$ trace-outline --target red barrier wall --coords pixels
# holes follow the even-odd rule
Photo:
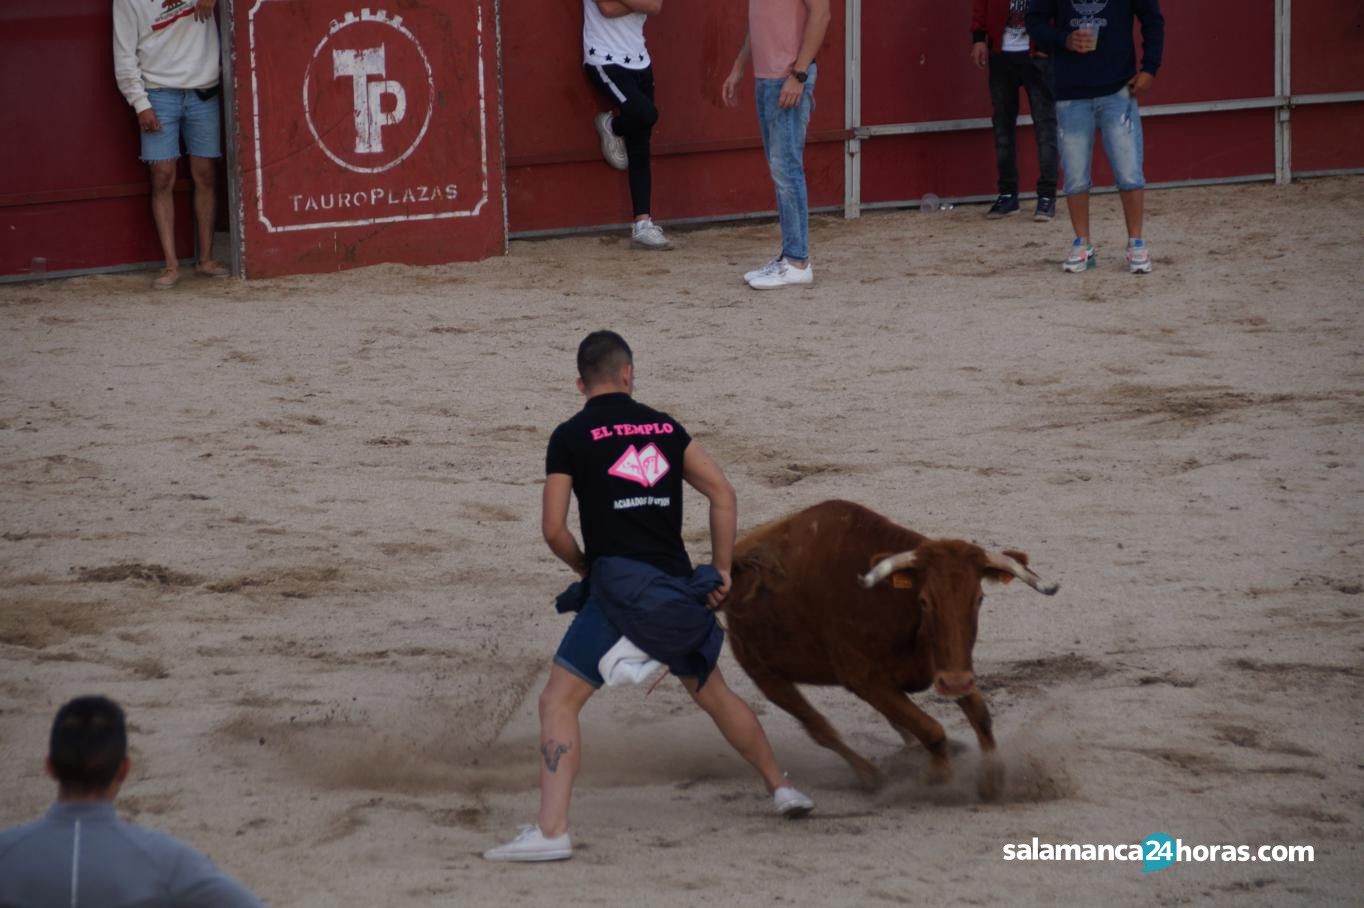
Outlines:
[[[987,75],[970,64],[970,3],[943,4],[932,0],[863,0],[863,122],[867,126],[991,117]],[[1163,66],[1144,106],[1274,95],[1274,1],[1164,3],[1166,35]],[[878,137],[862,142],[862,198],[865,203],[914,200],[931,191],[941,196],[980,196],[995,192],[994,146],[990,128],[960,132]],[[1152,182],[1274,173],[1274,113],[1264,110],[1145,119],[1146,179]],[[1018,139],[1021,188],[1031,191],[1037,172],[1035,143],[1030,129],[1021,128]],[[1100,152],[1094,162],[1094,185],[1112,185],[1111,173]]]
[[[1364,91],[1364,3],[1334,0],[1296,0],[1293,6],[1291,53],[1292,89],[1295,95]],[[1360,167],[1364,153],[1364,104],[1352,103],[1295,108],[1292,117],[1294,171],[1312,171]]]
[[[330,271],[382,262],[425,264],[482,258],[505,250],[497,91],[495,24],[491,0],[402,0],[389,8],[362,7],[351,0],[250,0],[238,7],[234,28],[236,50],[235,89],[240,136],[243,260],[247,276]]]
[[[362,17],[363,6],[339,0],[234,0],[236,120],[241,132],[242,231],[249,275],[328,270],[381,261],[438,262],[494,254],[504,248],[504,227],[520,234],[625,223],[630,213],[626,177],[603,163],[590,117],[604,106],[581,71],[581,1],[503,0],[500,10],[503,127],[497,121],[499,74],[492,0],[396,0],[384,16],[402,19],[413,40],[377,21],[347,26],[329,43],[331,24]],[[34,256],[46,256],[50,272],[159,259],[148,209],[145,168],[137,161],[137,125],[113,84],[108,0],[8,0],[0,5],[0,93],[0,275],[25,275]],[[746,3],[670,3],[648,25],[661,117],[654,139],[655,213],[663,221],[770,212],[775,204],[760,147],[749,81],[737,110],[723,107],[718,92],[746,29]],[[969,4],[964,0],[862,0],[862,126],[989,117],[986,77],[969,64]],[[1275,93],[1275,0],[1166,0],[1166,62],[1144,106],[1271,98]],[[1146,117],[1147,178],[1152,182],[1261,177],[1275,172],[1276,110],[1254,109]],[[982,196],[994,192],[993,145],[988,127],[965,131],[869,138],[861,142],[861,198],[866,203],[912,201],[931,191],[943,196]],[[1290,89],[1297,95],[1364,91],[1364,5],[1355,0],[1293,0]],[[818,57],[819,80],[806,155],[811,205],[840,206],[844,199],[844,1],[834,0],[832,25]],[[1294,172],[1364,168],[1364,102],[1299,105],[1291,113]],[[358,52],[385,47],[384,73],[337,77],[334,51]],[[362,107],[371,101],[385,151],[357,149]],[[1037,168],[1027,128],[1020,137],[1020,174],[1026,188]],[[181,255],[191,254],[187,196],[178,197]],[[406,107],[399,123],[391,81],[402,85]],[[1112,181],[1101,154],[1094,170],[1097,185]],[[482,63],[482,108],[474,82],[475,63]],[[429,106],[429,124],[418,140],[415,124]],[[412,151],[386,170],[393,147]],[[500,136],[504,128],[507,162],[503,181]]]
[[[112,29],[109,0],[5,0],[0,5],[0,179],[0,275],[27,275],[35,257],[45,258],[48,273],[161,261],[162,255],[150,213],[148,169],[139,160],[139,132],[135,115],[117,89],[113,76]],[[176,187],[177,253],[184,258],[194,254],[187,165]]]

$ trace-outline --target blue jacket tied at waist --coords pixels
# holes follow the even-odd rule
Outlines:
[[[671,672],[680,677],[695,677],[702,686],[718,661],[725,634],[706,603],[708,594],[723,583],[719,573],[712,565],[701,565],[688,577],[673,576],[645,563],[627,558],[611,556],[596,559],[587,580],[570,585],[555,601],[558,612],[578,611],[591,599],[620,633],[653,658],[668,666]]]

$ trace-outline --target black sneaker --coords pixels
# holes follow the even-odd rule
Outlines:
[[[985,216],[990,219],[999,219],[1018,212],[1020,208],[1017,193],[1011,194],[1000,194],[995,202]]]
[[[1055,213],[1055,199],[1048,197],[1038,197],[1033,219],[1038,222],[1047,222],[1053,220]]]

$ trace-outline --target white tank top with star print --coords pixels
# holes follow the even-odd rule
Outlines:
[[[624,16],[609,18],[602,15],[595,0],[583,0],[584,8],[583,45],[584,63],[590,65],[616,65],[631,69],[643,69],[651,65],[644,37],[645,13],[635,12]]]

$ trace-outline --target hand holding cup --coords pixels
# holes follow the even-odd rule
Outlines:
[[[1082,24],[1068,35],[1066,41],[1066,49],[1076,53],[1091,53],[1096,49],[1098,29],[1095,24],[1086,22]]]

